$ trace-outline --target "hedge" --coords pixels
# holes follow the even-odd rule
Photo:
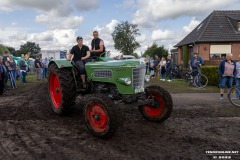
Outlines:
[[[205,74],[207,76],[208,80],[208,85],[215,86],[217,86],[219,81],[220,77],[218,73],[218,66],[203,66],[201,67],[202,73],[203,74]]]

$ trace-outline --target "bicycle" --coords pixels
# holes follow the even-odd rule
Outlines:
[[[230,92],[228,98],[231,104],[237,107],[240,107],[240,86],[234,85],[230,90]]]
[[[189,86],[190,85],[194,84],[197,88],[202,88],[206,87],[208,83],[208,79],[207,76],[201,73],[200,65],[198,63],[197,65],[197,69],[196,71],[188,72],[185,73],[185,80],[186,82],[190,81],[190,82]]]

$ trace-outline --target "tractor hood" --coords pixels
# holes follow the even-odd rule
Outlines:
[[[144,62],[140,60],[136,60],[130,59],[132,60],[111,60],[107,61],[90,62],[85,65],[91,67],[92,67],[96,68],[94,67],[99,67],[103,68],[104,67],[115,67],[113,68],[118,67],[134,67],[140,65],[140,64],[144,64]]]

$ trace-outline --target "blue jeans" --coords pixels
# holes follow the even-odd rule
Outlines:
[[[26,79],[27,73],[28,72],[22,72],[22,82],[23,84],[27,83]]]
[[[167,69],[167,74],[170,80],[172,80],[172,69]]]
[[[166,73],[163,73],[162,75],[161,73],[162,79],[166,79]]]
[[[15,87],[16,89],[17,87],[16,83],[15,80],[16,75],[15,77],[16,70],[10,70],[9,75],[11,86],[14,90]]]
[[[46,78],[47,76],[47,68],[43,68],[43,78]]]
[[[232,86],[233,80],[235,78],[228,76],[224,77],[221,77],[220,82],[220,88],[223,89],[227,87],[229,90]]]

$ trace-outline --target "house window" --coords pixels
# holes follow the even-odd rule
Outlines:
[[[227,45],[210,45],[210,58],[213,59],[222,58],[226,57],[227,52],[228,53],[231,53],[231,45],[229,44],[225,44]]]
[[[238,22],[238,31],[240,31],[240,22]]]

